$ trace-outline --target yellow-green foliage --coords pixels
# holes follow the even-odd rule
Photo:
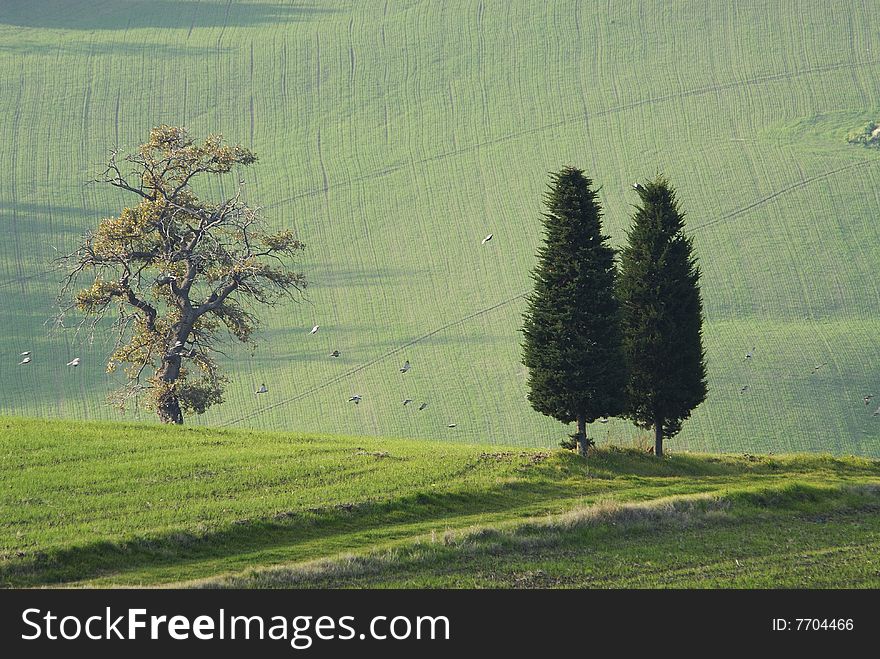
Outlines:
[[[86,315],[101,316],[112,310],[111,303],[117,301],[117,341],[106,368],[112,374],[121,363],[128,381],[108,399],[123,410],[131,399],[143,399],[145,409],[156,409],[164,421],[182,422],[180,410],[202,414],[211,406],[223,402],[223,386],[228,382],[215,361],[217,330],[225,328],[233,339],[248,343],[259,323],[253,306],[268,305],[305,286],[304,276],[289,269],[285,260],[304,248],[289,229],[267,233],[257,212],[242,201],[241,183],[236,194],[212,203],[202,202],[190,187],[208,175],[221,175],[256,162],[254,154],[244,147],[224,145],[221,135],[211,135],[198,146],[184,128],[161,125],[150,131],[150,138],[136,153],[121,157],[113,151],[103,174],[97,181],[134,195],[138,205],[124,208],[117,217],[103,220],[95,231],[86,235],[78,249],[64,260],[70,274],[60,294],[61,299],[82,277],[93,282],[73,295],[73,308]]]

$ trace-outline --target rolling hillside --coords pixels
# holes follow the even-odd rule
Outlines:
[[[74,245],[77,235],[128,200],[109,190],[85,185],[111,147],[133,148],[159,123],[185,124],[196,134],[217,131],[256,150],[261,160],[247,175],[249,196],[275,225],[292,225],[308,248],[302,267],[314,282],[305,301],[272,312],[258,350],[230,349],[228,401],[190,424],[554,446],[566,430],[529,409],[517,334],[540,233],[541,195],[549,172],[569,163],[582,167],[601,185],[607,232],[620,244],[634,196],[629,183],[663,170],[677,187],[702,264],[710,395],[669,450],[732,451],[818,451],[880,455],[880,420],[862,397],[880,391],[880,344],[873,339],[880,317],[880,150],[849,145],[845,135],[880,115],[880,1],[770,1],[752,3],[531,1],[527,0],[304,2],[225,0],[10,0],[0,6],[0,159],[5,164],[0,204],[0,413],[86,419],[119,417],[102,402],[114,382],[102,371],[110,337],[76,335],[72,328],[50,335],[47,325],[59,276],[49,261]],[[627,423],[613,422],[594,432],[599,440],[627,441],[635,432]],[[400,404],[406,397],[430,403],[422,413]],[[33,350],[33,364],[16,366],[23,350]],[[252,391],[263,381],[271,390],[257,401]],[[84,359],[76,371],[63,365],[75,355]],[[397,371],[405,358],[414,366],[405,376]],[[358,407],[345,402],[355,392],[364,396]]]
[[[322,436],[229,429],[164,427],[153,424],[49,421],[0,416],[0,587],[147,585],[321,586],[384,585],[413,586],[790,586],[877,587],[880,530],[880,461],[863,458],[816,455],[676,455],[659,461],[639,450],[610,447],[594,450],[588,463],[569,451],[429,442],[371,437]]]

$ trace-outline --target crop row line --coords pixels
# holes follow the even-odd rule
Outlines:
[[[320,194],[326,195],[331,189],[349,187],[353,184],[387,176],[407,167],[425,164],[468,153],[484,147],[540,132],[578,121],[586,121],[592,118],[611,115],[644,106],[736,88],[790,79],[795,77],[844,69],[851,69],[880,63],[880,59],[833,64],[790,72],[781,72],[739,81],[711,85],[636,101],[592,113],[586,112],[573,119],[566,119],[511,133],[465,147],[400,164],[391,165],[373,172],[330,184],[325,170],[322,188],[309,190],[263,207],[267,209],[275,208],[296,200]],[[34,274],[11,278],[0,282],[1,288],[49,274],[54,269],[46,269]],[[800,187],[813,181],[868,162],[867,160],[838,170],[834,170],[797,183],[792,187]],[[765,199],[760,199],[752,205],[738,210],[737,215],[789,190],[784,188]],[[733,215],[718,218],[711,223],[716,223],[728,219]],[[320,150],[320,134],[318,138]]]
[[[526,297],[531,291],[524,291],[505,300],[479,310],[432,330],[388,351],[373,359],[295,395],[223,423],[222,426],[229,426],[256,417],[281,406],[303,399],[376,364],[392,356],[445,330],[501,308]],[[747,205],[734,210],[691,230],[693,233],[733,218],[769,202],[782,195],[833,175],[872,163],[880,162],[879,158],[870,158],[818,174],[788,186]]]
[[[220,426],[227,426],[247,420],[281,406],[304,398],[382,361],[420,342],[445,330],[495,310],[526,296],[529,292],[524,292],[485,308],[476,311],[456,320],[434,329],[392,349],[373,359],[295,395],[231,420],[224,422]]]
[[[431,163],[472,152],[483,148],[569,124],[612,115],[645,106],[738,88],[780,81],[813,74],[880,64],[880,59],[834,64],[804,69],[799,71],[774,73],[749,79],[705,86],[683,91],[642,99],[591,113],[584,112],[573,118],[564,119],[509,133],[495,138],[430,156],[392,165],[361,176],[355,177],[324,187],[307,190],[264,207],[268,209],[279,207],[296,200],[326,193],[331,189],[348,187],[355,183],[384,177],[406,168]]]

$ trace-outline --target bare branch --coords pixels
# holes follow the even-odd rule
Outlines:
[[[84,315],[75,330],[90,328],[92,334],[116,304],[117,310],[110,326],[114,334],[114,350],[108,362],[108,371],[124,364],[127,383],[116,395],[119,405],[143,394],[164,420],[182,420],[181,410],[201,412],[222,400],[223,378],[213,357],[223,354],[217,345],[223,337],[250,343],[258,322],[255,306],[271,305],[304,289],[305,277],[289,269],[289,261],[304,249],[291,232],[267,233],[258,209],[248,206],[244,200],[244,181],[240,179],[234,194],[218,203],[202,202],[190,187],[199,178],[221,175],[257,160],[251,152],[239,146],[224,146],[221,136],[211,136],[197,144],[183,129],[160,125],[151,131],[149,141],[123,159],[113,150],[103,172],[95,181],[135,194],[136,205],[123,209],[117,217],[102,220],[97,229],[83,237],[79,248],[62,259],[67,272],[61,287],[56,325],[60,327],[74,310]],[[125,173],[120,161],[132,167]]]

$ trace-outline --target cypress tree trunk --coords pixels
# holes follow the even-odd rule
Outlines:
[[[654,425],[655,431],[655,455],[658,457],[663,457],[663,425],[661,419],[657,418]]]
[[[583,457],[587,457],[587,452],[588,448],[586,434],[586,423],[585,416],[582,412],[577,418],[578,446],[579,452]]]

